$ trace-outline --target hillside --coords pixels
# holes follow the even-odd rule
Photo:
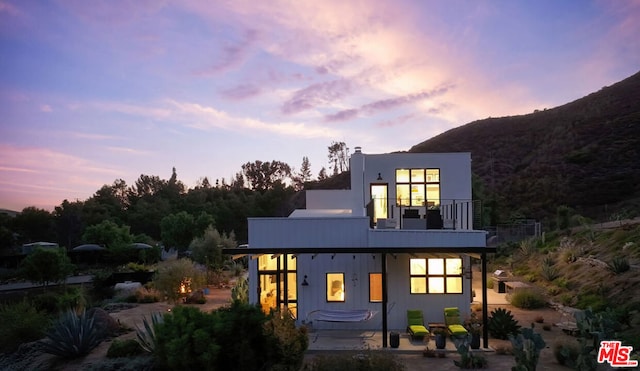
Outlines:
[[[451,130],[414,146],[409,152],[444,152],[467,151],[472,153],[474,171],[484,182],[487,191],[495,193],[502,220],[517,214],[544,220],[552,220],[558,205],[568,205],[583,215],[598,220],[637,215],[640,208],[640,72],[631,77],[570,103],[551,109],[546,109],[525,115],[479,120]]]

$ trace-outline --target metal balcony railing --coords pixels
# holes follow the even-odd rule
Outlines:
[[[468,230],[480,229],[482,225],[481,214],[481,200],[459,199],[449,199],[429,200],[419,205],[410,205],[409,200],[398,199],[374,198],[367,206],[367,214],[371,219],[371,225],[377,228],[414,229],[435,229]]]

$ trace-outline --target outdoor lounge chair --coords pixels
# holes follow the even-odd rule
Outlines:
[[[468,333],[467,329],[461,325],[460,316],[460,310],[456,307],[451,307],[447,308],[444,308],[444,321],[450,333],[454,337],[467,337]]]
[[[424,325],[423,314],[421,310],[407,310],[407,324],[408,322],[407,331],[412,339],[421,339],[430,334],[427,329]]]

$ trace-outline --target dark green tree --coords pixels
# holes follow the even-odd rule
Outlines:
[[[63,282],[67,276],[71,274],[75,268],[71,263],[64,249],[62,248],[55,249],[43,248],[38,248],[23,260],[20,267],[23,276],[28,280],[42,285],[46,287],[51,283]]]
[[[276,183],[285,183],[285,181],[291,177],[291,170],[289,165],[280,161],[263,162],[259,160],[252,162],[248,162],[242,166],[242,169],[244,176],[253,190],[263,191],[274,187]]]
[[[98,224],[87,227],[83,235],[84,242],[96,244],[104,246],[110,249],[123,247],[132,243],[132,237],[130,233],[130,226],[119,226],[111,220],[106,220]]]
[[[192,215],[183,211],[176,214],[172,214],[168,215],[162,219],[160,224],[162,241],[166,247],[174,247],[178,249],[178,251],[185,251],[196,234],[195,229],[196,224]]]
[[[55,232],[53,215],[49,212],[43,209],[39,209],[35,207],[25,207],[12,221],[13,228],[11,229],[18,234],[18,242],[22,243],[43,241],[48,242],[55,241],[57,240]]]
[[[294,186],[296,190],[303,190],[305,182],[311,181],[311,167],[310,162],[307,156],[303,156],[303,158],[300,170],[293,176]]]
[[[194,239],[190,245],[190,249],[192,252],[192,257],[195,261],[204,265],[211,269],[222,269],[223,266],[228,257],[222,254],[222,248],[233,248],[238,245],[232,232],[229,236],[225,233],[220,234],[213,226],[207,228],[202,237]]]
[[[62,246],[67,246],[68,248],[72,248],[82,243],[82,234],[84,229],[83,212],[84,202],[80,201],[69,202],[69,201],[65,199],[60,206],[55,207],[54,215],[58,238],[58,243]]]

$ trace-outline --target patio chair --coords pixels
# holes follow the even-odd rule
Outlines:
[[[450,307],[448,308],[444,308],[444,321],[447,328],[452,336],[457,338],[466,337],[468,333],[467,329],[461,324],[460,317],[460,310],[456,307]]]
[[[430,334],[427,329],[424,325],[423,314],[421,310],[407,310],[407,324],[408,322],[407,331],[410,336],[412,340],[417,339],[421,339]]]

